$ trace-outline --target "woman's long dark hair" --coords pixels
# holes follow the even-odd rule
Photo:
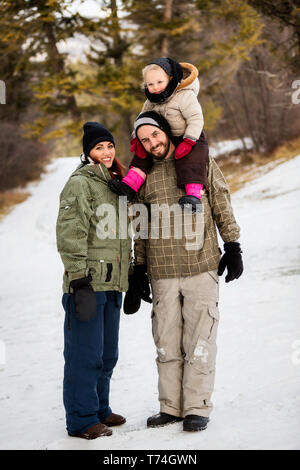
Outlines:
[[[109,172],[112,178],[114,178],[116,177],[116,173],[120,178],[123,178],[125,175],[125,166],[116,158],[115,157],[111,168],[108,169]]]

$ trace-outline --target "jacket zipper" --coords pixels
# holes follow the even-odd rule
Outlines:
[[[178,241],[177,237],[176,240],[174,237],[174,239],[176,243],[177,256],[178,260],[179,272],[180,277],[182,277],[182,267],[181,263],[180,250]],[[169,175],[168,167],[169,163],[168,160],[163,161],[166,165],[166,171],[168,177]],[[171,188],[172,196],[173,201],[175,198],[174,190],[173,189],[173,185]],[[175,228],[175,219],[174,221],[174,230]],[[183,227],[182,228],[183,230]]]
[[[120,231],[120,226],[119,227],[118,233],[119,235],[119,260],[117,257],[117,259],[119,266],[119,284],[118,286],[120,290],[121,288],[121,278],[122,280],[121,273],[121,268],[122,250],[121,244]],[[120,225],[120,220],[119,208],[118,204],[116,204],[117,208],[116,207],[118,219],[118,224]]]
[[[119,259],[117,257],[117,259],[119,266],[118,270],[119,272],[119,280],[118,284],[119,290],[121,287],[121,269],[122,251],[121,245],[120,232],[119,235]],[[104,173],[103,169],[100,164],[99,167],[103,176],[105,180],[107,185],[108,185],[108,181],[105,174]],[[116,203],[116,211],[118,218],[118,224],[119,222],[119,216],[118,203]],[[120,261],[118,260],[120,259]]]

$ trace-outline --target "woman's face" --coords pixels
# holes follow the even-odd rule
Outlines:
[[[107,168],[111,168],[112,165],[115,157],[115,148],[114,146],[111,142],[107,141],[103,141],[105,142],[100,142],[93,147],[93,148],[90,152],[90,157],[97,163],[103,163],[106,167]]]

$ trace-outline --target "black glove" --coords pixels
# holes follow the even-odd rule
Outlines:
[[[182,209],[187,209],[192,211],[192,213],[199,212],[199,213],[202,212],[202,203],[201,199],[200,199],[195,196],[189,195],[185,195],[180,198],[178,202]],[[184,207],[187,205],[188,205],[188,207]]]
[[[139,309],[141,304],[141,297],[137,295],[133,284],[130,280],[131,276],[129,278],[129,288],[125,295],[123,306],[123,310],[125,314],[132,314],[136,313]]]
[[[220,261],[217,274],[220,276],[222,275],[227,266],[227,274],[225,278],[226,283],[239,278],[243,272],[243,263],[241,254],[242,252],[240,245],[240,243],[236,242],[228,242],[224,243],[224,247],[225,253],[222,257]]]
[[[125,296],[124,301],[123,309],[125,314],[131,314],[136,313],[139,309],[141,304],[141,300],[144,300],[145,302],[152,303],[152,299],[150,297],[150,285],[148,277],[146,273],[146,265],[135,265],[133,273],[129,277],[129,288]]]
[[[120,196],[127,196],[127,198],[129,202],[133,200],[136,195],[136,191],[135,191],[129,186],[125,183],[116,179],[112,179],[108,182],[108,186],[111,191]]]
[[[97,309],[96,296],[90,283],[92,281],[92,277],[89,273],[90,276],[70,281],[70,286],[73,290],[74,294],[75,314],[78,320],[84,321],[88,321],[96,317]]]

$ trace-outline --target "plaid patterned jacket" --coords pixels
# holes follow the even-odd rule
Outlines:
[[[240,235],[240,229],[234,217],[228,185],[220,169],[213,158],[209,157],[208,174],[208,182],[202,198],[203,213],[197,216],[189,214],[184,214],[178,203],[179,199],[185,192],[177,186],[173,155],[162,161],[155,161],[152,169],[148,175],[145,183],[141,188],[138,194],[138,202],[147,206],[150,215],[148,225],[148,234],[135,239],[134,245],[135,259],[135,264],[147,264],[147,271],[150,278],[157,279],[191,276],[218,268],[221,253],[218,244],[216,225],[224,242],[236,241]],[[164,205],[164,210],[158,211],[156,205]],[[169,211],[169,219],[166,215],[171,207],[175,209]],[[139,234],[136,232],[135,237]]]

